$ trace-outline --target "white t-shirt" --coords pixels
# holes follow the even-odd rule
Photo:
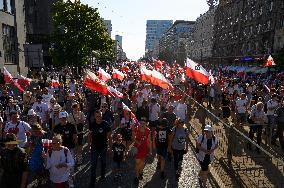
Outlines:
[[[32,107],[32,108],[42,120],[43,121],[47,120],[46,119],[45,115],[46,113],[47,111],[48,113],[48,105],[45,103],[41,102],[40,104],[37,102],[35,102]]]
[[[11,122],[7,122],[4,129],[4,132],[8,133],[12,133],[16,134],[17,139],[20,141],[19,147],[24,147],[27,142],[27,138],[26,133],[30,131],[31,128],[29,124],[23,121],[19,121],[18,123],[14,124]]]
[[[53,99],[53,95],[47,94],[48,95],[44,94],[42,96],[43,100],[42,98],[42,103],[46,103],[48,106],[49,108],[50,106],[50,101],[52,97]]]
[[[150,121],[154,121],[158,120],[160,111],[160,106],[157,104],[150,104],[149,107],[149,119]]]
[[[179,103],[176,108],[176,112],[177,118],[178,116],[181,120],[185,121],[187,113],[187,106],[188,105],[184,104]]]
[[[69,149],[68,148],[67,157],[67,161],[64,151],[63,147],[61,150],[57,151],[53,150],[51,154],[51,156],[50,157],[48,152],[47,156],[47,160],[46,169],[48,169],[50,173],[50,180],[54,183],[62,183],[68,181],[70,174],[70,170],[74,165],[74,160]],[[60,168],[56,168],[57,165],[61,163],[67,163],[67,167]]]
[[[143,96],[139,96],[139,94],[136,100],[137,100],[137,106],[138,108],[142,106],[142,103],[144,99]]]
[[[267,104],[267,115],[274,115],[274,112],[277,106],[278,106],[278,102],[277,101],[273,101],[272,99],[268,101]],[[271,108],[273,109],[270,109]]]
[[[246,111],[247,99],[241,100],[243,99],[238,98],[236,101],[236,106],[238,114],[239,113],[245,113]]]

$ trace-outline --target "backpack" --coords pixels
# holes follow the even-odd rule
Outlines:
[[[66,164],[68,162],[67,157],[68,152],[68,148],[67,147],[63,147],[64,151],[64,153],[66,160]],[[48,152],[50,158],[52,154],[52,149],[49,149]]]
[[[204,136],[205,137],[203,133],[202,135],[201,144],[201,146],[204,140]],[[199,153],[199,150],[196,145],[195,152],[198,153]],[[212,137],[212,138],[215,143],[216,138],[214,134]]]

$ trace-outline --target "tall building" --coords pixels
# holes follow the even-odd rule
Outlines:
[[[25,66],[24,49],[24,44],[26,40],[25,16],[24,1],[17,0],[13,1],[9,0],[0,0],[0,70],[4,66],[9,70],[14,77],[18,73],[22,73],[20,74],[26,75],[28,70]]]
[[[146,40],[145,51],[147,52],[152,51],[154,47],[155,41],[160,39],[162,35],[163,34],[173,25],[173,21],[171,20],[147,20],[146,31]]]
[[[174,22],[174,23],[162,36],[159,41],[159,48],[158,55],[155,49],[153,52],[153,57],[157,56],[161,59],[165,60],[170,63],[172,63],[175,59],[179,64],[183,64],[189,52],[190,47],[192,39],[193,30],[195,23],[195,21],[190,21],[178,20]]]
[[[197,19],[194,27],[192,44],[190,48],[190,58],[196,61],[202,62],[204,60],[209,60],[212,56],[213,45],[214,39],[214,19],[216,8],[217,7],[212,7],[214,8],[211,8],[205,13],[201,15]]]
[[[231,62],[238,59],[238,60],[248,59],[252,59],[256,62],[265,56],[276,53],[275,45],[275,33],[281,35],[281,30],[283,30],[283,18],[284,4],[283,0],[240,0],[236,1],[230,0],[220,0],[220,3],[216,11],[215,15],[214,36],[213,55],[217,61],[227,62]],[[282,38],[277,36],[276,38]]]
[[[106,28],[107,28],[108,34],[111,38],[112,29],[112,25],[111,20],[106,20],[102,18],[103,21]]]
[[[122,48],[122,36],[119,35],[115,35],[115,39]]]
[[[48,39],[51,35],[53,30],[52,11],[52,4],[58,0],[43,0],[39,1],[31,0],[25,0],[26,17],[27,37],[27,43],[25,46],[25,50],[26,64],[30,67],[41,67],[51,65],[51,58],[49,54],[50,43]]]

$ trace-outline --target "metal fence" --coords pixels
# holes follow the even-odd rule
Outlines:
[[[251,187],[264,188],[271,187],[280,188],[284,187],[284,169],[283,154],[282,156],[272,152],[266,148],[259,146],[244,133],[237,128],[232,124],[226,123],[202,105],[189,96],[192,106],[195,106],[196,111],[193,110],[192,118],[190,121],[190,126],[193,140],[198,135],[202,134],[203,127],[208,123],[213,126],[214,134],[218,140],[218,148],[215,154],[216,159],[211,166],[222,182],[219,182],[226,187]]]

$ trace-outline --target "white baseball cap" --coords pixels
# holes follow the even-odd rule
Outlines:
[[[212,130],[212,126],[208,125],[206,125],[204,129],[204,131],[207,131],[211,132]]]
[[[60,112],[59,114],[59,118],[67,118],[68,114],[65,110],[64,112]]]

